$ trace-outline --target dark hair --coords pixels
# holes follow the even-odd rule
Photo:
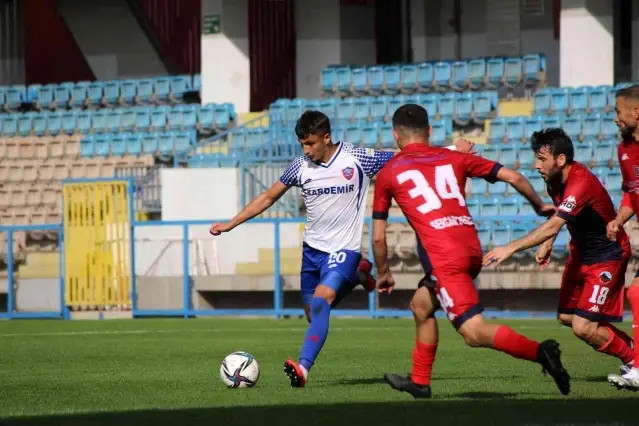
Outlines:
[[[297,121],[295,128],[295,132],[298,139],[305,139],[312,135],[323,135],[331,132],[329,117],[320,111],[306,110]]]
[[[626,99],[639,100],[639,84],[636,84],[631,86],[620,89],[616,92],[615,96],[617,97],[621,97]]]
[[[415,104],[405,104],[398,108],[393,115],[392,120],[393,128],[397,130],[403,129],[412,133],[428,132],[429,122],[428,113],[426,109],[419,105]]]
[[[534,153],[537,155],[542,148],[545,148],[556,158],[563,153],[566,157],[567,163],[572,163],[574,160],[574,149],[573,144],[569,136],[560,128],[547,128],[540,131],[534,132],[531,137],[531,147]]]

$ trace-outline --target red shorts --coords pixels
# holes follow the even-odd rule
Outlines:
[[[573,314],[595,322],[621,322],[623,318],[623,312],[625,277],[628,260],[609,261],[588,265],[583,265],[569,257],[563,273],[560,292],[558,314]]]
[[[430,291],[435,294],[442,308],[455,328],[459,329],[464,322],[485,310],[480,303],[477,290],[473,281],[482,269],[482,258],[475,256],[469,256],[463,257],[440,267],[434,264],[433,274],[437,280],[434,287],[429,287]]]

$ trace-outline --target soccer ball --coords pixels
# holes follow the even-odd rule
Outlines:
[[[229,388],[247,388],[254,387],[258,382],[260,375],[259,365],[256,359],[249,353],[240,351],[231,353],[225,357],[220,366],[220,377],[223,383]]]

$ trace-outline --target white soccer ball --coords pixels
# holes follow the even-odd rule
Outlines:
[[[260,376],[260,371],[259,364],[255,358],[250,354],[246,352],[239,351],[231,353],[225,357],[220,366],[220,377],[224,384],[229,388],[247,388],[254,387],[257,383]]]

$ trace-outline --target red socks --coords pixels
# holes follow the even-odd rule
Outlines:
[[[537,355],[539,347],[539,343],[517,333],[507,326],[501,325],[497,330],[493,340],[493,348],[516,358],[532,361],[537,361]]]
[[[429,344],[423,343],[416,339],[416,344],[413,353],[411,379],[415,384],[422,386],[430,385],[430,379],[436,352],[437,346],[436,344]]]
[[[610,323],[600,323],[600,326],[608,328],[608,329],[625,342],[628,346],[632,346],[632,341],[633,339],[627,334]]]
[[[631,285],[627,291],[626,294],[631,307],[633,319],[633,336],[635,344],[634,347],[634,365],[639,367],[639,286],[635,285]]]
[[[596,349],[599,352],[604,353],[608,355],[614,356],[618,358],[625,364],[633,360],[635,356],[634,353],[628,344],[608,326],[605,327],[609,329],[610,336],[607,342],[601,347]]]

